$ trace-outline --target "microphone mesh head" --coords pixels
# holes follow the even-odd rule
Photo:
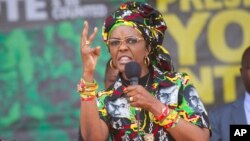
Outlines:
[[[141,73],[141,69],[140,65],[136,62],[132,61],[134,62],[128,62],[125,66],[125,74],[128,79],[130,79],[134,77],[135,77],[139,78]]]

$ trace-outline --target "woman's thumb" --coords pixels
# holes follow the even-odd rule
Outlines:
[[[100,55],[100,51],[101,51],[99,46],[95,48],[94,49],[93,53],[98,56]]]

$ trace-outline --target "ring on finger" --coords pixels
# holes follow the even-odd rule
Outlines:
[[[132,97],[129,98],[130,102],[133,102],[134,98]]]
[[[87,39],[85,43],[87,45],[89,45],[90,43]]]

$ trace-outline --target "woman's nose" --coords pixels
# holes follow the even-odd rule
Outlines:
[[[128,46],[125,42],[122,42],[119,48],[119,50],[123,51],[124,50],[128,50],[129,47]]]

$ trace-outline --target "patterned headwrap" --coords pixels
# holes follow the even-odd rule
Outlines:
[[[107,41],[110,35],[109,35],[115,27],[122,25],[125,25],[130,26],[136,29],[144,38],[146,42],[151,48],[149,55],[150,60],[152,65],[157,68],[161,71],[165,72],[166,71],[173,71],[174,69],[172,61],[168,51],[162,46],[162,43],[164,38],[164,34],[167,27],[160,12],[156,10],[148,4],[147,3],[135,2],[127,2],[123,4],[119,8],[108,17],[106,19],[103,26],[103,39],[107,44]]]

